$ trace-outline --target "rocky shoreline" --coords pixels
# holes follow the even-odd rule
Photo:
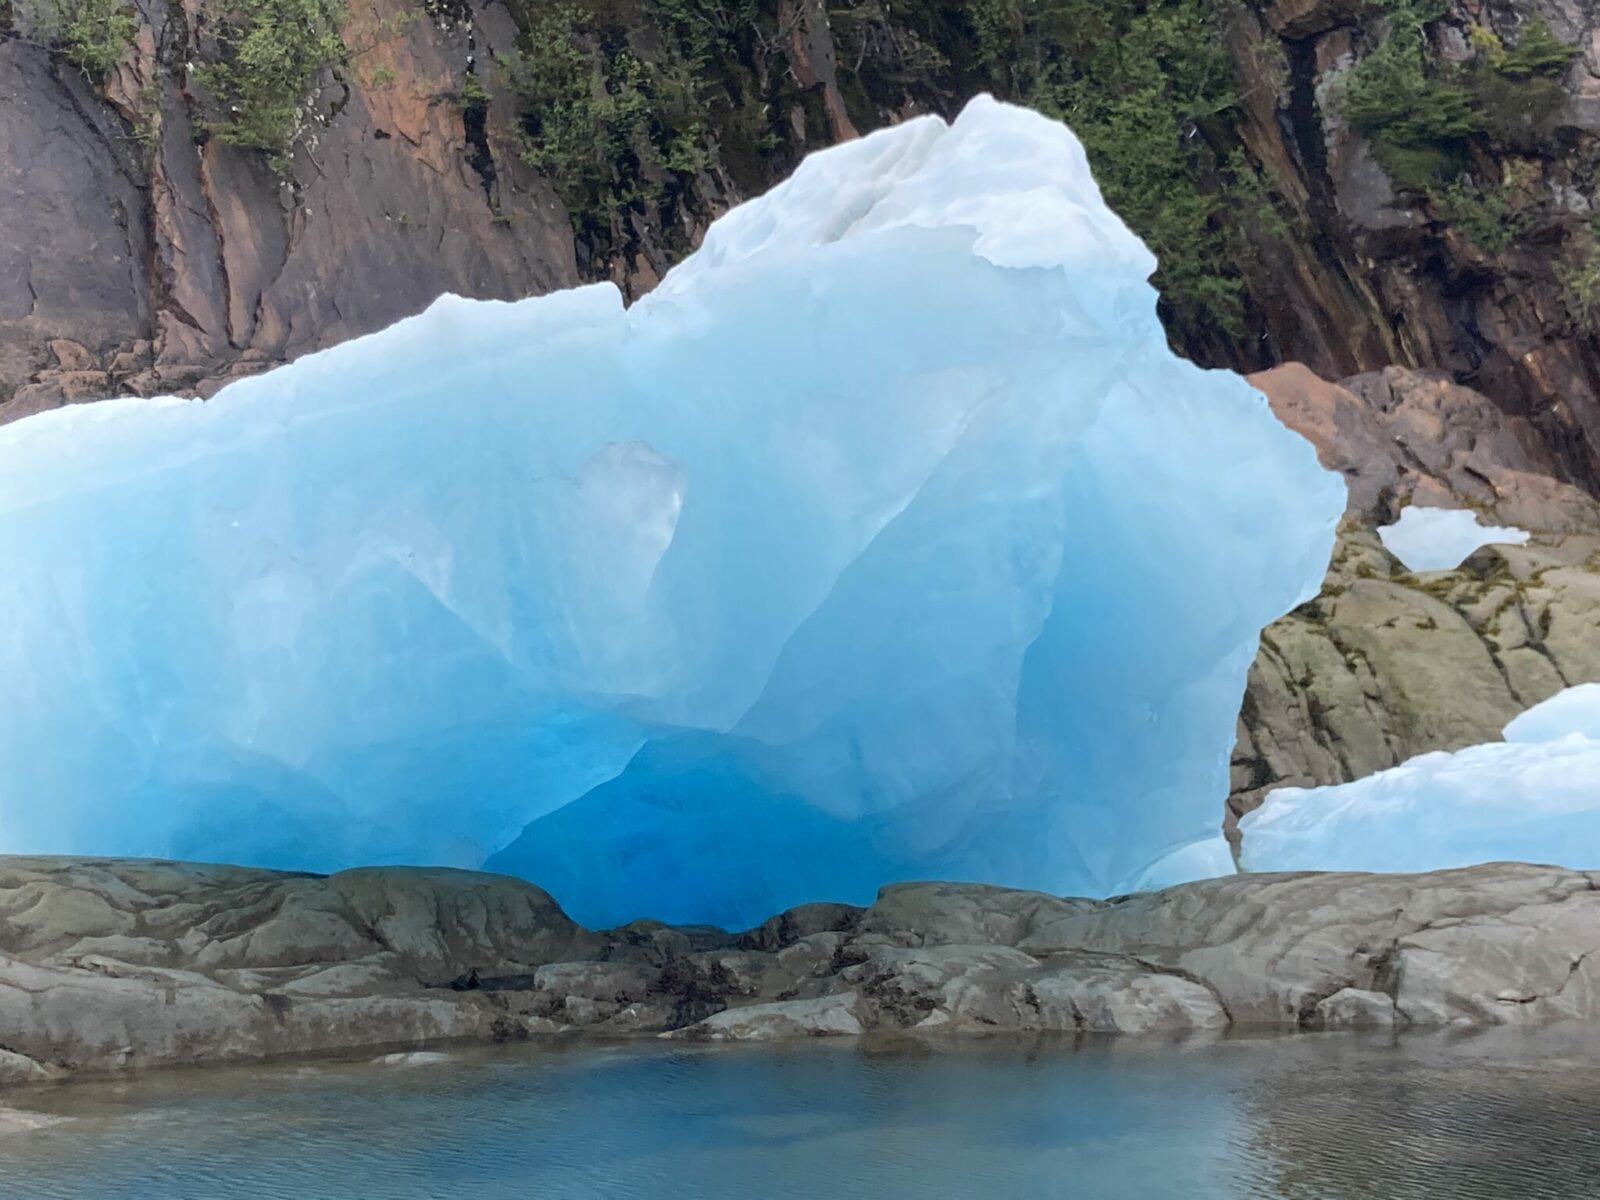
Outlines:
[[[541,889],[508,877],[445,870],[382,868],[319,876],[156,861],[0,857],[0,1084],[167,1065],[214,1063],[452,1041],[504,1042],[567,1034],[730,1040],[879,1033],[945,1036],[1021,1032],[1137,1034],[1254,1029],[1527,1025],[1600,1016],[1600,874],[1509,863],[1413,876],[1311,874],[1236,876],[1101,902],[957,883],[894,884],[868,908],[822,903],[789,910],[744,933],[643,922],[599,933],[580,928]]]

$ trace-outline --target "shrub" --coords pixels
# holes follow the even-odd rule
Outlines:
[[[1486,253],[1494,254],[1508,248],[1530,228],[1530,214],[1513,206],[1513,189],[1505,185],[1495,188],[1486,188],[1464,176],[1429,195],[1442,219],[1454,227]]]
[[[1542,18],[1534,18],[1523,28],[1514,47],[1507,49],[1493,33],[1474,26],[1480,59],[1465,73],[1485,132],[1497,145],[1532,153],[1549,146],[1555,117],[1567,101],[1561,79],[1578,51],[1555,38]]]
[[[490,97],[488,92],[476,73],[469,72],[463,79],[460,87],[457,92],[457,101],[463,110],[481,109],[487,106]]]
[[[1458,175],[1465,166],[1467,139],[1482,128],[1465,85],[1452,75],[1437,78],[1428,72],[1427,23],[1442,14],[1443,6],[1430,0],[1387,0],[1389,32],[1382,44],[1348,73],[1343,98],[1343,115],[1369,142],[1375,156],[1399,189],[1420,192]]]
[[[1477,56],[1469,67],[1432,61],[1426,27],[1447,12],[1442,0],[1383,0],[1389,27],[1385,40],[1348,74],[1341,109],[1353,127],[1368,139],[1375,156],[1401,191],[1427,192],[1459,176],[1466,167],[1470,139],[1480,135],[1501,148],[1535,153],[1548,144],[1554,115],[1566,100],[1559,80],[1577,52],[1555,37],[1541,18],[1530,19],[1513,47],[1507,48],[1489,28],[1473,25],[1468,31]]]
[[[962,6],[936,0],[857,3],[848,26],[841,26],[841,63],[857,75],[880,108],[903,108],[907,97],[947,111],[976,91],[989,90],[1066,120],[1083,141],[1107,201],[1153,249],[1162,263],[1155,279],[1168,306],[1187,320],[1236,334],[1243,329],[1242,281],[1235,263],[1249,256],[1248,235],[1230,212],[1238,193],[1269,193],[1271,184],[1232,145],[1227,114],[1237,100],[1238,81],[1222,35],[1228,7],[1213,0],[974,0]]]
[[[1252,257],[1251,239],[1285,228],[1270,180],[1241,152],[1230,126],[1239,85],[1222,34],[1229,3],[1199,0],[833,0],[827,13],[838,50],[838,84],[858,128],[871,128],[887,113],[934,110],[951,116],[970,95],[985,90],[1066,119],[1083,140],[1107,200],[1160,257],[1156,281],[1168,306],[1185,319],[1236,334],[1244,328],[1243,281],[1237,264]],[[788,160],[771,161],[829,136],[818,96],[796,84],[783,61],[792,28],[780,28],[777,0],[520,0],[521,43],[500,65],[521,96],[526,159],[549,175],[589,247],[604,257],[628,236],[627,211],[660,208],[662,236],[673,236],[671,214],[698,204],[693,183],[703,171],[727,177],[747,192],[767,185]],[[784,120],[798,108],[806,119],[798,130]]]
[[[73,0],[64,11],[63,50],[67,57],[95,79],[104,78],[117,64],[129,48],[136,30],[136,21],[132,9],[121,0]]]
[[[774,146],[765,101],[741,76],[740,44],[764,36],[762,0],[657,0],[646,8],[647,20],[625,23],[609,5],[566,0],[551,4],[535,0],[525,9],[519,49],[498,64],[519,98],[523,119],[523,159],[548,175],[584,239],[603,254],[624,238],[625,213],[632,208],[688,204],[698,173],[724,165],[724,149],[732,145],[741,159],[758,157]],[[680,222],[663,221],[664,237],[681,236]]]
[[[136,15],[127,0],[22,0],[18,7],[25,28],[36,38],[59,52],[93,79],[102,81],[117,64],[130,47],[137,28]],[[8,2],[0,5],[0,32],[10,29],[19,18]]]
[[[1506,51],[1494,68],[1511,79],[1530,79],[1535,78],[1558,79],[1563,76],[1577,54],[1576,47],[1568,45],[1555,36],[1542,16],[1535,15],[1523,28],[1514,47]]]
[[[1600,230],[1592,223],[1576,237],[1575,253],[1557,270],[1564,303],[1572,320],[1580,327],[1593,331],[1600,314]]]
[[[339,30],[345,14],[341,0],[232,0],[233,6],[222,15],[216,31],[218,57],[195,68],[195,78],[214,98],[221,115],[202,121],[203,128],[229,144],[268,151],[278,168],[286,166],[286,155],[300,131],[317,79],[323,72],[344,62],[347,54]]]

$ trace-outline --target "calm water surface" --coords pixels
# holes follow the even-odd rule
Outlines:
[[[1600,1042],[1593,1034],[1561,1033],[1372,1039],[1337,1035],[1175,1044],[990,1043],[942,1049],[814,1043],[776,1048],[592,1047],[465,1053],[411,1065],[372,1063],[161,1073],[134,1080],[8,1092],[3,1103],[59,1122],[0,1137],[0,1195],[7,1200],[364,1200],[370,1198],[745,1200],[893,1200],[920,1197],[1230,1200],[1235,1197],[1488,1199],[1600,1197]]]

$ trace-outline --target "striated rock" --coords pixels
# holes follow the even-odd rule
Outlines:
[[[58,1077],[60,1072],[46,1064],[10,1050],[0,1050],[0,1085],[17,1083],[40,1082]]]
[[[568,216],[544,178],[520,161],[515,99],[501,86],[477,109],[463,99],[480,69],[513,49],[517,32],[507,9],[476,1],[421,11],[398,0],[377,0],[353,9],[343,32],[351,63],[310,100],[307,133],[279,172],[260,154],[205,137],[203,108],[182,65],[199,57],[207,14],[176,0],[139,0],[138,29],[127,53],[98,94],[77,69],[28,40],[0,40],[0,296],[0,422],[110,394],[213,393],[227,379],[320,349],[419,312],[443,292],[508,300],[576,284],[579,279]]]
[[[1174,975],[1150,972],[1138,964],[1124,964],[1108,968],[1074,964],[1027,982],[1025,999],[1039,1011],[1041,1029],[1065,1029],[1083,1032],[1137,1034],[1158,1032],[1215,1030],[1227,1027],[1230,1019],[1217,996],[1203,984]]]
[[[861,916],[854,945],[916,946],[958,944],[988,944],[1017,945],[1041,917],[1096,908],[1098,902],[1076,899],[1062,899],[1040,893],[1020,891],[987,885],[923,883],[889,885],[880,891],[876,903]]]
[[[1384,551],[1371,532],[1346,527],[1321,597],[1264,630],[1262,645],[1249,677],[1234,755],[1230,809],[1236,815],[1251,811],[1271,788],[1353,781],[1423,753],[1495,741],[1510,719],[1568,686],[1600,680],[1600,537],[1590,536],[1480,549],[1459,570],[1412,576]]]
[[[862,912],[857,906],[820,902],[796,907],[773,917],[741,937],[739,945],[750,950],[772,952],[784,949],[823,933],[848,932],[855,929]]]
[[[868,910],[815,906],[788,916],[801,928],[828,910],[843,928],[810,933],[777,950],[747,949],[751,936],[695,928],[676,941],[642,942],[635,929],[591,933],[574,925],[540,889],[510,878],[444,870],[372,869],[321,877],[168,862],[6,858],[0,870],[0,1084],[33,1082],[77,1073],[470,1040],[496,1042],[585,1030],[609,1036],[660,1034],[714,1041],[867,1034],[970,1035],[1015,1032],[1166,1034],[1248,1027],[1300,1029],[1532,1024],[1600,1016],[1600,875],[1507,863],[1427,875],[1273,875],[1229,877],[1103,903],[952,882],[894,885]]]
[[[1233,132],[1271,177],[1292,233],[1260,236],[1260,263],[1246,287],[1259,310],[1260,337],[1212,351],[1215,360],[1243,367],[1299,359],[1324,376],[1341,377],[1397,363],[1437,368],[1484,391],[1502,411],[1525,418],[1561,476],[1594,493],[1600,488],[1600,395],[1595,322],[1572,296],[1572,264],[1592,255],[1590,175],[1600,108],[1594,101],[1600,27],[1594,7],[1569,0],[1454,0],[1430,7],[1425,55],[1434,74],[1473,67],[1488,45],[1514,46],[1534,17],[1575,51],[1575,63],[1549,86],[1567,102],[1537,101],[1545,129],[1528,139],[1478,138],[1472,149],[1472,195],[1485,197],[1487,223],[1475,227],[1465,207],[1442,199],[1437,191],[1409,192],[1389,177],[1368,142],[1346,121],[1343,104],[1351,71],[1389,40],[1390,6],[1358,0],[1250,0],[1236,9],[1228,40],[1242,95]]]

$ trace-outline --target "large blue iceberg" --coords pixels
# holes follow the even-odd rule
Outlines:
[[[805,899],[863,900],[894,878],[955,877],[1098,895],[1136,886],[1152,866],[1216,835],[1243,680],[1262,626],[1317,589],[1344,491],[1239,377],[1200,370],[1170,353],[1155,313],[1151,255],[1103,204],[1078,141],[1059,123],[984,99],[951,125],[925,118],[811,157],[788,184],[720,220],[697,253],[630,310],[607,285],[511,304],[442,299],[419,318],[228,388],[210,402],[130,400],[48,413],[0,430],[0,850],[181,856],[320,870],[360,863],[486,864],[535,879],[591,924],[649,916],[740,925]]]

